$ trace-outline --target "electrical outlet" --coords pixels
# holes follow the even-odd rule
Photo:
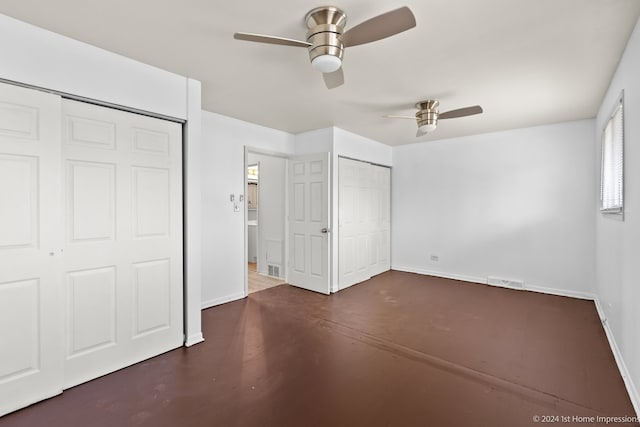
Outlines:
[[[439,261],[439,256],[437,255],[432,255],[434,254],[430,255],[430,260],[433,261]]]

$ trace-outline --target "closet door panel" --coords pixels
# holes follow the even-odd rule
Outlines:
[[[390,168],[373,165],[368,163],[344,158],[339,158],[339,194],[338,198],[339,210],[338,230],[339,247],[338,266],[339,288],[342,289],[361,282],[390,269]]]
[[[61,392],[64,388],[72,386],[180,346],[183,341],[182,288],[182,130],[180,124],[62,99],[55,95],[0,83],[0,263],[0,416]]]
[[[370,195],[370,182],[368,164],[350,159],[340,158],[338,168],[339,180],[339,194],[338,199],[339,213],[338,228],[339,250],[339,264],[338,268],[339,282],[339,288],[342,289],[370,278],[369,271],[369,261],[371,246],[371,240],[368,232]]]
[[[390,205],[390,189],[391,169],[385,167],[373,166],[375,178],[376,200],[373,208],[376,212],[375,220],[372,226],[375,244],[375,249],[372,253],[371,268],[371,275],[373,276],[389,270],[391,268],[390,261],[391,250],[390,247],[390,218],[391,214]]]
[[[12,411],[62,392],[62,368],[63,334],[61,290],[59,274],[61,216],[60,218],[60,97],[46,93],[0,83],[0,402],[0,416]]]
[[[181,128],[179,124],[103,107],[65,100],[63,104],[62,156],[65,167],[65,212],[66,220],[64,269],[67,306],[65,312],[67,331],[64,387],[70,387],[180,346],[183,341],[182,300],[182,211]],[[88,311],[96,312],[94,316],[87,316]]]

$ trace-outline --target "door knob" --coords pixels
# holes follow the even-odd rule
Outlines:
[[[322,228],[321,231],[321,233],[328,233],[330,230],[327,228]]]

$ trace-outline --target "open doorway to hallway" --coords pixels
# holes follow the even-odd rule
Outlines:
[[[247,231],[246,235],[247,255],[247,293],[255,292],[285,283],[285,263],[286,189],[287,163],[286,158],[271,155],[256,153],[249,151],[247,155],[246,205]]]
[[[286,283],[283,279],[262,274],[258,273],[257,268],[257,263],[248,262],[248,293],[252,293],[258,291],[270,288],[279,285]]]

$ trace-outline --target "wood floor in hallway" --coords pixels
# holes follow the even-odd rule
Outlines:
[[[248,263],[248,292],[251,293],[271,288],[285,283],[286,282],[282,279],[261,274],[257,272],[257,263]]]
[[[390,271],[328,297],[285,285],[250,294],[248,298],[202,311],[204,343],[176,350],[68,390],[61,395],[1,418],[0,427],[71,426],[292,427],[473,426],[512,427],[541,425],[539,417],[558,417],[554,425],[598,426],[605,423],[562,422],[567,417],[634,416],[633,410],[593,303],[589,301],[486,286],[400,272]]]

